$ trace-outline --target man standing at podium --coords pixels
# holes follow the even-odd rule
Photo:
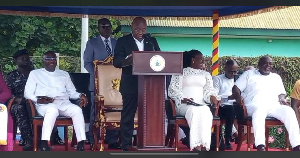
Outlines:
[[[123,109],[121,113],[121,131],[122,151],[128,151],[132,145],[132,140],[134,125],[134,119],[137,108],[138,94],[138,76],[132,75],[132,51],[160,51],[159,46],[155,38],[150,36],[149,34],[146,34],[147,26],[146,20],[142,17],[136,17],[133,21],[131,27],[132,33],[128,35],[122,37],[118,39],[116,45],[114,58],[113,65],[118,68],[122,68],[122,73],[120,87],[120,93],[122,94],[123,104]]]

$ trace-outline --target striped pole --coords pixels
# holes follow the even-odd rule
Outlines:
[[[219,15],[218,11],[213,11],[213,43],[212,60],[212,76],[214,76],[218,75],[219,71],[219,62],[218,64],[219,56]]]

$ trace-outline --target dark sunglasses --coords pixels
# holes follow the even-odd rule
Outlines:
[[[54,60],[58,60],[57,59],[56,57],[47,57],[43,59],[46,61]]]
[[[229,71],[227,72],[233,73],[237,73],[239,71]]]
[[[104,29],[111,28],[113,26],[109,25],[100,25],[100,27]]]

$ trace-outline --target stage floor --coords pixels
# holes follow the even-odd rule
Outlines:
[[[57,145],[53,146],[52,152],[53,151],[65,151],[64,145]],[[179,143],[179,147],[178,151],[189,151],[189,149],[184,145],[180,142]],[[14,151],[23,151],[21,146],[18,145],[18,141],[16,141],[16,143],[14,147]],[[242,144],[241,150],[239,151],[247,151],[247,144]],[[269,151],[284,151],[286,150],[282,149],[269,148]],[[233,143],[232,142],[232,146],[234,150],[225,150],[228,151],[235,151],[237,144]],[[122,151],[120,150],[112,150],[107,148],[107,144],[105,144],[105,151]],[[70,141],[69,144],[69,150],[67,151],[77,151],[74,149],[75,148],[70,146]],[[92,151],[90,150],[89,149],[89,144],[86,144],[85,147],[85,151]],[[251,146],[251,151],[256,151],[256,149],[252,149],[252,144]]]

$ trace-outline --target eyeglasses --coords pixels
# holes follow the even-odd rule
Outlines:
[[[111,28],[113,26],[109,25],[99,25],[100,27],[104,29]]]
[[[56,57],[47,57],[43,59],[46,61],[54,60],[58,60],[57,59]]]

